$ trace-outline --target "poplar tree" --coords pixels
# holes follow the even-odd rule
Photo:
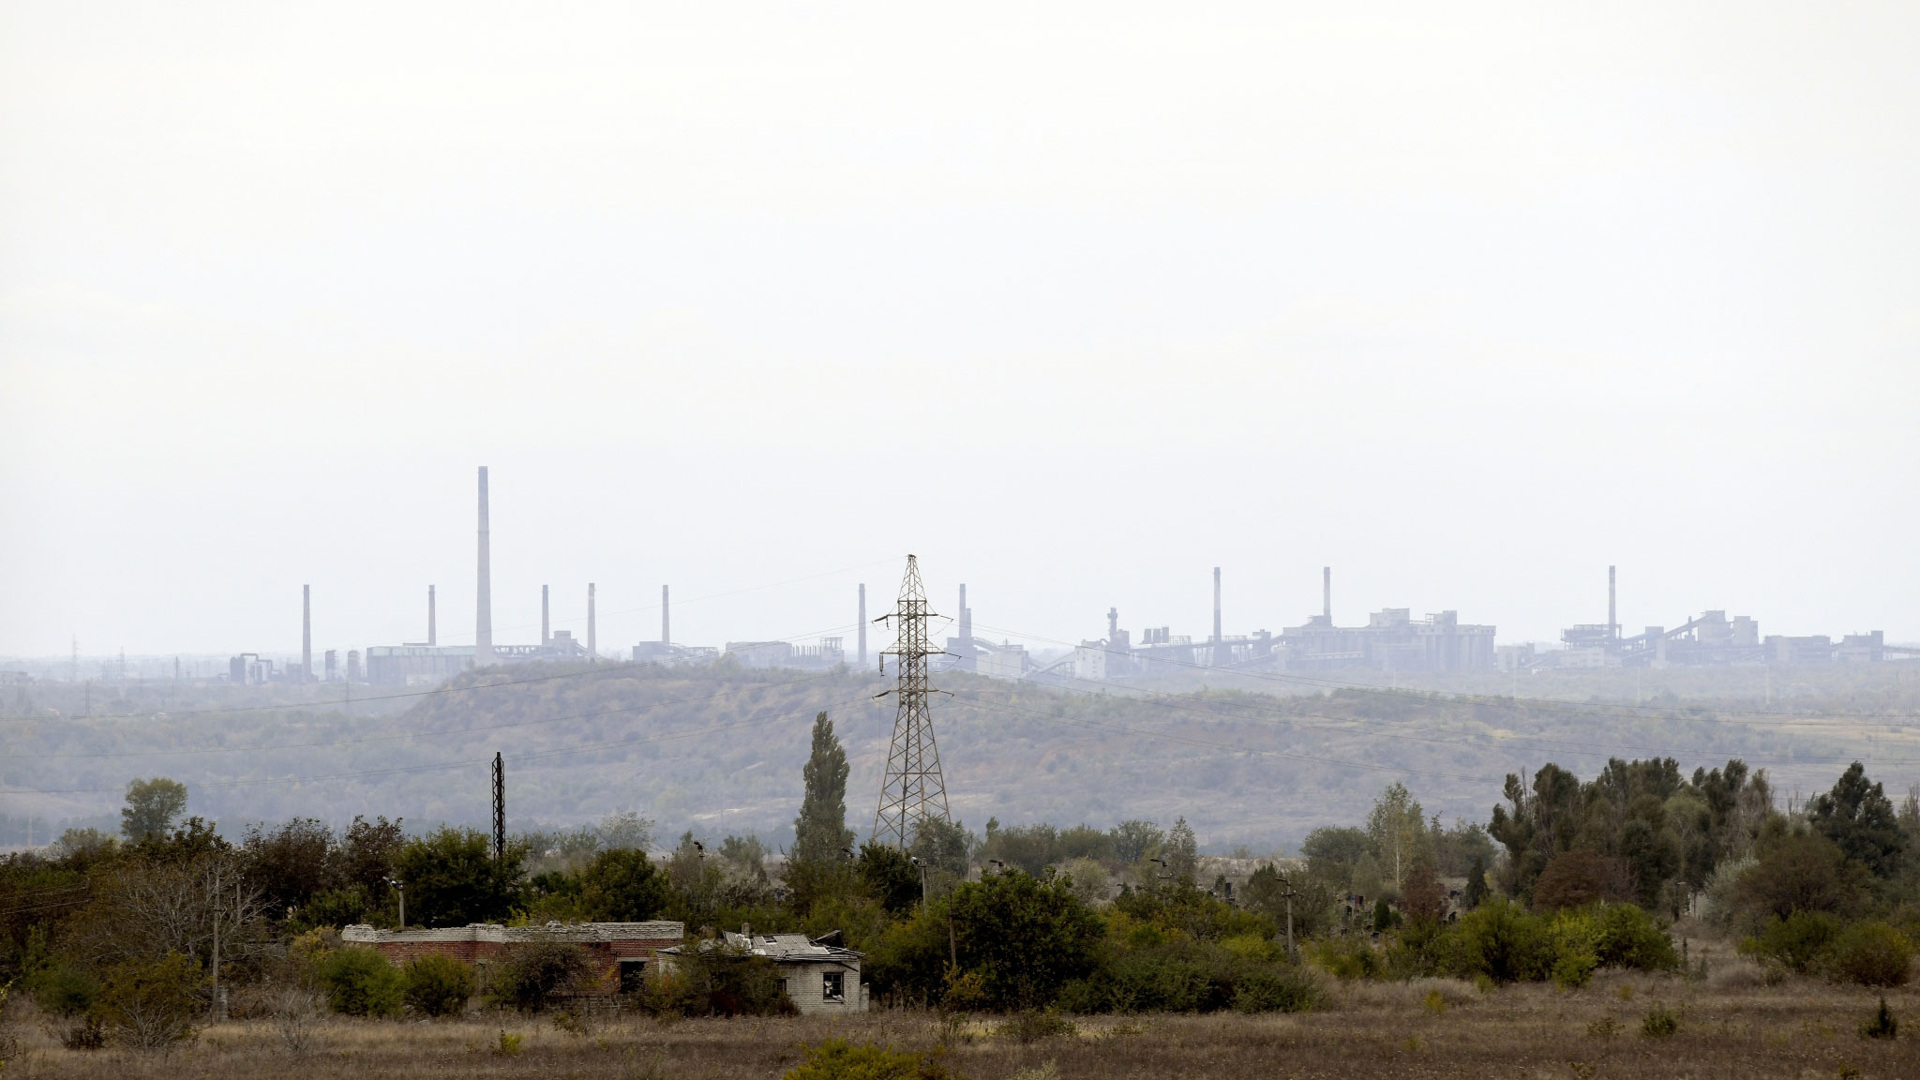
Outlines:
[[[796,834],[792,858],[793,862],[822,867],[837,865],[854,842],[854,832],[846,826],[845,794],[849,768],[843,747],[835,735],[828,714],[822,710],[817,716],[812,732],[811,755],[804,769],[805,797],[795,824]]]

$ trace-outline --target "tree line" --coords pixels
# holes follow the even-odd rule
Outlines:
[[[229,838],[187,812],[187,788],[163,777],[130,784],[119,835],[72,830],[51,848],[0,860],[0,979],[22,986],[46,1013],[66,1019],[73,1045],[156,1044],[187,1036],[205,1014],[279,1009],[299,994],[349,1014],[459,1013],[477,993],[470,970],[434,959],[396,968],[372,951],[341,944],[343,925],[408,926],[676,919],[696,941],[738,926],[836,939],[866,954],[865,979],[881,1004],[954,1010],[1188,1011],[1312,1009],[1331,980],[1453,975],[1493,985],[1538,979],[1578,988],[1599,969],[1692,970],[1671,935],[1674,923],[1692,919],[1778,972],[1890,986],[1906,980],[1920,903],[1920,797],[1910,793],[1898,809],[1858,763],[1806,806],[1779,807],[1765,775],[1736,760],[1684,776],[1674,759],[1612,760],[1589,781],[1550,763],[1529,778],[1511,774],[1486,823],[1441,823],[1399,782],[1382,789],[1364,823],[1315,829],[1294,858],[1206,859],[1185,820],[1076,826],[921,821],[906,849],[859,843],[846,821],[847,758],[825,712],[814,723],[792,847],[774,852],[755,836],[727,836],[712,847],[689,831],[655,855],[651,822],[627,813],[569,831],[518,834],[496,858],[489,835],[453,825],[410,836],[397,819],[357,817],[341,832],[313,818],[250,826]],[[632,994],[634,1007],[679,1013],[785,1010],[771,965],[708,948]],[[484,1000],[502,1008],[543,1009],[586,978],[584,958],[558,947],[523,950],[493,976]]]

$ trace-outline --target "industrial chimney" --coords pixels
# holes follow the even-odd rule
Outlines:
[[[302,663],[300,681],[305,682],[312,682],[310,615],[310,585],[303,585]]]
[[[1230,662],[1230,655],[1222,633],[1221,602],[1221,569],[1216,566],[1213,570],[1213,622],[1212,626],[1213,666],[1224,667]]]
[[[1323,617],[1328,627],[1332,627],[1331,604],[1331,566],[1323,566]]]
[[[475,667],[492,665],[494,659],[491,626],[489,516],[488,497],[488,468],[481,465],[478,470],[478,533]]]
[[[590,582],[588,586],[587,609],[587,649],[590,663],[597,659],[597,639],[595,597],[595,584]]]
[[[542,591],[541,644],[543,648],[551,646],[551,641],[549,615],[549,586],[543,584]]]
[[[866,590],[863,582],[858,587],[857,651],[857,665],[863,669],[867,659],[867,635]]]
[[[1609,600],[1608,627],[1610,640],[1617,640],[1619,636],[1616,609],[1616,566],[1609,565]]]
[[[437,623],[435,586],[430,584],[428,596],[428,624],[427,645],[432,646],[437,646]]]
[[[662,643],[667,646],[671,646],[669,599],[669,587],[663,583],[662,590],[662,601],[661,605],[662,613]]]

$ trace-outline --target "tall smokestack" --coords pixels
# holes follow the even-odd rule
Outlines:
[[[972,637],[971,628],[971,614],[967,604],[967,587],[963,582],[959,587],[959,636],[962,642],[970,642]]]
[[[437,646],[437,620],[435,586],[430,584],[428,596],[428,624],[427,645],[432,646]]]
[[[1332,623],[1331,608],[1331,566],[1323,566],[1323,617],[1330,627]]]
[[[1229,661],[1229,656],[1222,632],[1221,601],[1221,569],[1216,566],[1213,570],[1213,622],[1212,626],[1213,662],[1215,666],[1225,666]]]
[[[858,587],[857,652],[857,663],[859,667],[863,668],[868,659],[867,640],[866,591],[865,584],[861,583]]]
[[[312,681],[310,614],[310,585],[303,585],[302,667],[301,672],[301,682]]]
[[[490,666],[494,660],[491,627],[489,514],[488,497],[488,468],[481,465],[478,470],[478,533],[475,666]]]
[[[1618,627],[1616,609],[1616,566],[1609,565],[1609,606],[1608,619],[1609,639],[1618,639]]]
[[[662,584],[662,644],[671,646],[669,595],[669,586]]]
[[[541,643],[542,647],[550,647],[551,641],[549,614],[549,586],[542,584],[542,604]]]
[[[589,583],[587,604],[588,608],[587,625],[587,647],[590,662],[594,662],[597,658],[597,637],[595,583]]]

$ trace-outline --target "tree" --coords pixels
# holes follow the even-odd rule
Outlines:
[[[1397,781],[1387,787],[1376,800],[1368,818],[1367,831],[1374,853],[1381,863],[1386,885],[1398,894],[1417,861],[1431,861],[1430,841],[1423,810],[1404,785]]]
[[[1486,874],[1486,863],[1483,857],[1476,855],[1473,860],[1468,872],[1466,886],[1462,898],[1464,907],[1468,910],[1475,910],[1488,899],[1489,889]]]
[[[918,858],[931,869],[955,879],[964,878],[968,871],[969,861],[970,837],[961,823],[928,816],[916,824],[909,853]]]
[[[863,887],[869,896],[891,914],[898,915],[909,911],[921,901],[922,889],[919,872],[905,853],[887,845],[870,843],[862,846],[857,864],[857,870]]]
[[[1838,846],[1821,835],[1805,833],[1794,834],[1772,825],[1759,844],[1757,860],[1735,880],[1730,901],[1737,919],[1750,929],[1756,929],[1772,918],[1784,919],[1796,913],[1845,914],[1858,904],[1869,874],[1861,864],[1848,860]]]
[[[1320,827],[1309,833],[1301,845],[1301,853],[1308,858],[1308,877],[1323,883],[1338,895],[1354,892],[1354,869],[1359,860],[1369,853],[1371,844],[1366,831],[1351,827]]]
[[[1176,882],[1191,884],[1195,879],[1198,872],[1198,860],[1197,839],[1193,830],[1182,815],[1168,832],[1164,853],[1168,872]]]
[[[1905,838],[1893,805],[1885,795],[1881,783],[1868,781],[1862,764],[1856,761],[1843,774],[1830,792],[1816,797],[1809,803],[1809,819],[1816,831],[1834,842],[1847,857],[1864,865],[1877,877],[1888,878],[1898,872],[1905,843]]]
[[[1557,855],[1534,882],[1532,905],[1535,910],[1547,912],[1580,908],[1598,900],[1626,900],[1625,871],[1618,860],[1587,850],[1573,850]]]
[[[844,853],[854,845],[855,833],[846,826],[845,797],[849,768],[844,750],[836,736],[827,712],[818,713],[813,729],[811,754],[803,770],[805,793],[796,825],[793,861],[833,867],[844,862]]]
[[[284,917],[289,910],[305,906],[314,896],[335,886],[338,866],[332,855],[334,846],[331,830],[319,820],[296,818],[269,832],[259,825],[248,826],[241,850],[247,880],[267,903],[267,909],[275,918]]]
[[[396,867],[406,892],[410,922],[425,926],[461,926],[473,923],[502,921],[510,915],[521,894],[518,880],[527,851],[520,843],[510,843],[502,861],[493,860],[491,838],[476,829],[447,827],[408,842],[400,853]]]
[[[949,918],[961,972],[979,973],[985,1004],[997,1009],[1030,1009],[1050,1005],[1066,982],[1089,974],[1096,961],[1095,948],[1105,931],[1099,916],[1061,883],[1046,882],[1023,873],[1005,873],[961,884],[943,906],[920,917],[934,921]]]
[[[582,903],[587,919],[599,921],[643,921],[654,918],[668,906],[671,890],[665,875],[654,868],[645,852],[624,848],[601,852],[581,873]]]
[[[1110,831],[1114,857],[1122,863],[1135,864],[1156,854],[1167,838],[1165,832],[1153,822],[1135,819],[1121,822]]]
[[[129,783],[121,813],[123,833],[131,842],[165,833],[187,806],[188,791],[185,785],[165,777],[155,777],[147,780],[137,779]]]
[[[1436,924],[1446,915],[1448,903],[1447,891],[1430,865],[1422,864],[1410,872],[1403,888],[1401,906],[1409,921],[1417,925]]]

